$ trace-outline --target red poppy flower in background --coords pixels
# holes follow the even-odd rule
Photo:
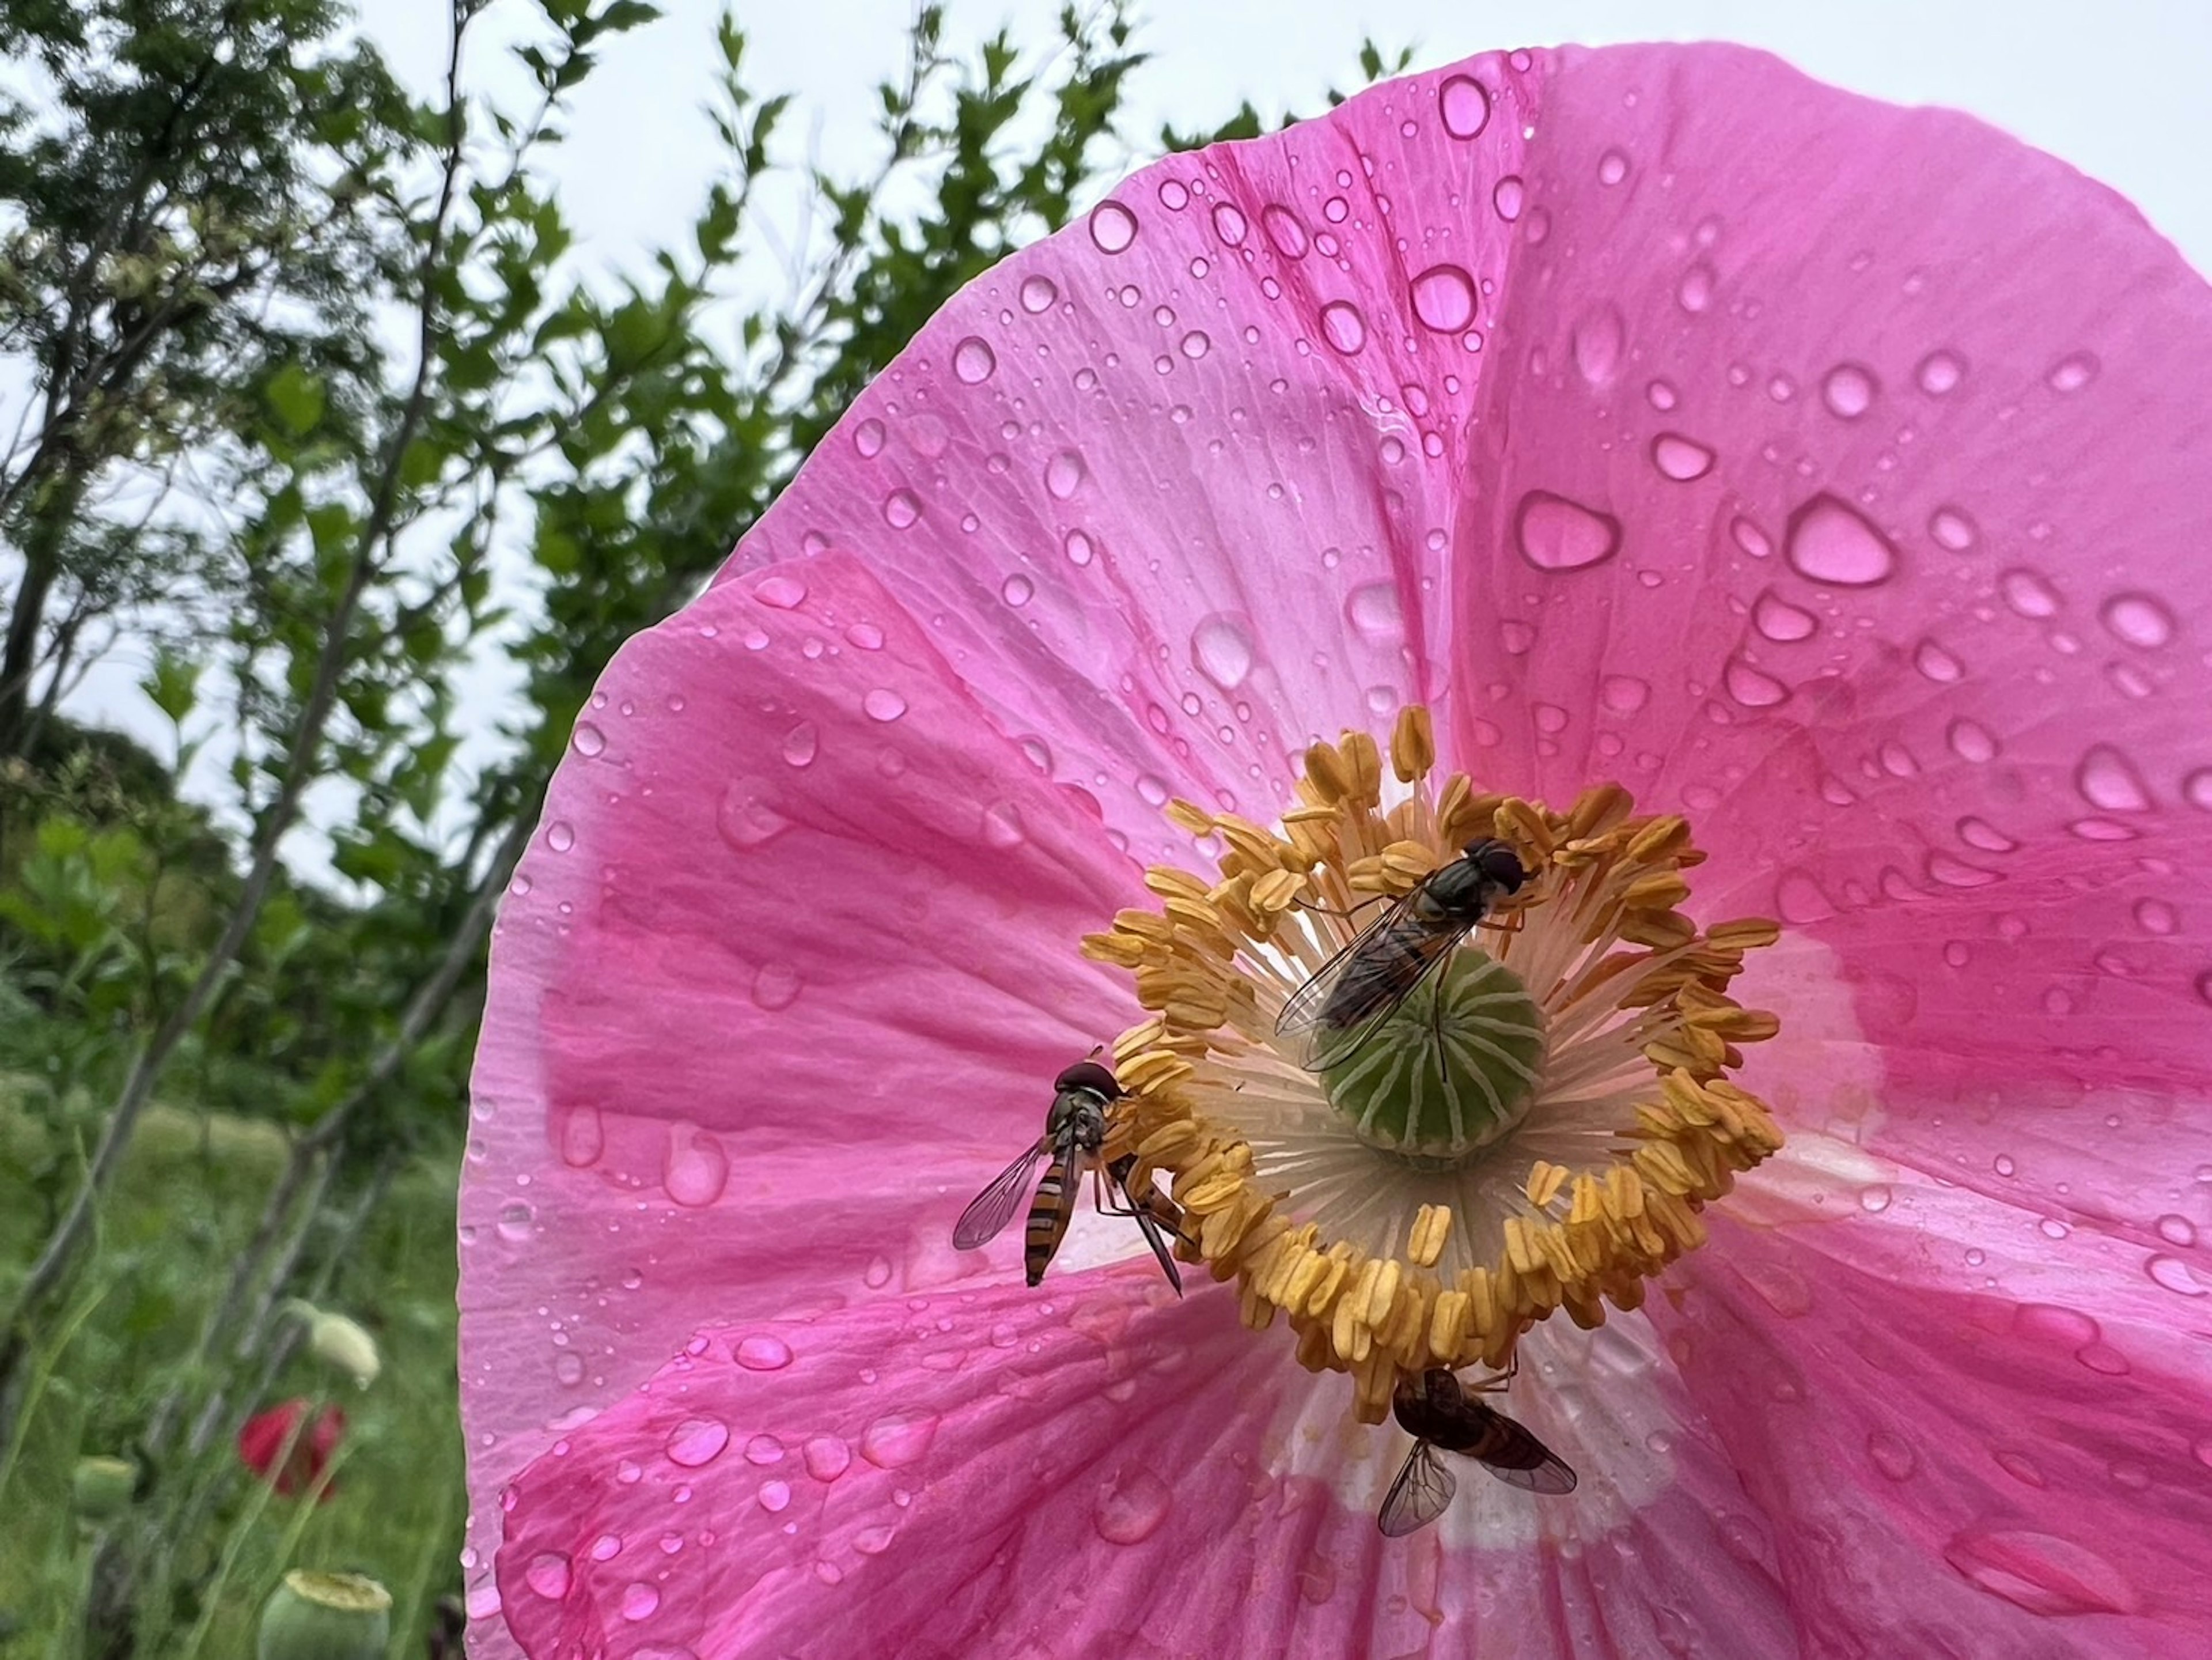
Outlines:
[[[282,1495],[289,1497],[313,1487],[323,1476],[346,1429],[346,1416],[339,1407],[328,1404],[307,1420],[311,1403],[304,1398],[293,1398],[253,1416],[239,1431],[238,1446],[240,1461]],[[335,1482],[323,1488],[319,1499],[326,1501],[335,1489]]]

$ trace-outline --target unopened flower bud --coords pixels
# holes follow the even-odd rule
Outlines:
[[[297,1298],[290,1304],[291,1310],[307,1323],[307,1347],[319,1360],[351,1377],[358,1388],[366,1389],[378,1377],[382,1365],[376,1341],[365,1328],[350,1317],[322,1310]]]
[[[263,1608],[256,1651],[258,1660],[381,1660],[390,1642],[391,1595],[379,1582],[362,1575],[295,1570],[289,1573]]]
[[[97,1455],[78,1457],[72,1475],[72,1509],[78,1518],[96,1523],[110,1520],[127,1508],[134,1497],[139,1473],[137,1464],[127,1459]]]

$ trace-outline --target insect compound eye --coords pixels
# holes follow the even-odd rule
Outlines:
[[[1493,840],[1485,840],[1468,844],[1465,850],[1467,855],[1486,879],[1509,892],[1517,891],[1526,879],[1527,873],[1516,854],[1504,843]]]
[[[1076,1089],[1091,1091],[1110,1098],[1117,1098],[1121,1093],[1117,1080],[1111,1070],[1098,1062],[1086,1060],[1069,1066],[1054,1080],[1055,1091]]]

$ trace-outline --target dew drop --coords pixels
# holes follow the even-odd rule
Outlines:
[[[881,453],[885,444],[885,429],[880,420],[872,417],[861,421],[854,429],[854,442],[856,451],[865,459],[872,459]]]
[[[761,966],[756,973],[750,990],[751,1000],[765,1012],[775,1012],[789,1006],[798,997],[803,987],[802,976],[788,964],[771,962]]]
[[[1931,396],[1943,396],[1955,389],[1963,379],[1966,367],[1962,359],[1948,350],[1938,350],[1923,358],[1916,369],[1916,381],[1923,392]]]
[[[1785,554],[1792,566],[1809,580],[1834,586],[1861,587],[1880,584],[1894,574],[1896,550],[1861,514],[1833,496],[1824,492],[1802,503],[1790,516],[1784,532]]]
[[[1135,216],[1121,204],[1110,200],[1100,204],[1089,216],[1089,233],[1095,245],[1102,251],[1110,255],[1118,254],[1127,250],[1137,237],[1138,227]]]
[[[1031,315],[1040,314],[1049,309],[1058,298],[1056,285],[1049,279],[1041,275],[1032,275],[1023,279],[1018,290],[1018,298],[1022,309]]]
[[[1446,80],[1439,88],[1439,112],[1445,131],[1455,138],[1464,140],[1474,138],[1485,129],[1491,114],[1491,101],[1487,91],[1478,81],[1465,76],[1455,76]]]
[[[2191,805],[2203,811],[2212,812],[2212,769],[2198,769],[2189,774],[2183,782],[2183,794]]]
[[[1965,669],[1961,660],[1943,647],[1932,640],[1923,640],[1915,649],[1914,666],[1924,678],[1937,684],[1955,684],[1964,678]]]
[[[1654,438],[1650,453],[1654,465],[1665,477],[1678,483],[1692,482],[1705,476],[1714,465],[1715,452],[1705,446],[1680,434],[1667,431]]]
[[[1929,520],[1929,534],[1940,545],[1952,552],[1966,552],[1975,545],[1978,538],[1978,530],[1971,518],[1957,508],[1947,506],[1936,508]]]
[[[764,1332],[757,1332],[752,1336],[740,1339],[737,1347],[738,1363],[748,1371],[780,1371],[791,1364],[791,1346],[781,1339]]]
[[[1676,295],[1678,304],[1683,311],[1694,314],[1704,313],[1711,305],[1714,295],[1715,275],[1711,266],[1701,260],[1693,264],[1684,274],[1678,285]]]
[[[1000,800],[985,808],[981,819],[981,836],[986,845],[1000,851],[1006,851],[1022,845],[1027,838],[1025,826],[1017,806],[1012,801]]]
[[[1868,1443],[1869,1457],[1880,1473],[1893,1481],[1903,1481],[1911,1478],[1917,1468],[1917,1454],[1910,1443],[1887,1431],[1876,1429],[1869,1433]]]
[[[937,1432],[939,1420],[927,1414],[892,1414],[879,1418],[866,1428],[861,1438],[860,1453],[869,1462],[887,1469],[906,1467],[920,1460],[926,1454]]]
[[[635,1623],[650,1619],[659,1607],[660,1596],[659,1590],[651,1584],[641,1581],[629,1584],[623,1592],[618,1604],[623,1620]]]
[[[1361,585],[1352,591],[1346,602],[1346,614],[1354,629],[1365,639],[1380,643],[1396,642],[1403,637],[1404,627],[1401,600],[1395,583],[1380,582]]]
[[[1202,619],[1192,633],[1191,644],[1192,660],[1200,672],[1224,690],[1233,690],[1243,684],[1254,667],[1255,651],[1249,624],[1241,617],[1229,613],[1215,613]]]
[[[1857,1201],[1862,1210],[1872,1214],[1878,1214],[1887,1210],[1893,1201],[1893,1190],[1886,1184],[1875,1183],[1861,1189]]]
[[[1987,763],[1999,753],[2000,746],[1996,737],[1978,723],[1961,716],[1951,722],[1947,731],[1947,741],[1953,752],[1964,760],[1975,764]]]
[[[2048,384],[2056,391],[2063,393],[2071,393],[2087,386],[2095,378],[2100,368],[2100,360],[2092,353],[2078,352],[2063,358],[2052,367],[2047,376]]]
[[[706,1415],[685,1419],[671,1431],[665,1443],[665,1451],[670,1462],[684,1468],[697,1468],[714,1462],[726,1449],[731,1438],[727,1426],[720,1420]]]
[[[744,1455],[748,1462],[763,1467],[772,1466],[782,1462],[787,1454],[782,1442],[774,1435],[763,1432],[754,1436],[747,1443]]]
[[[742,777],[726,787],[717,807],[716,825],[722,840],[735,851],[748,852],[766,843],[789,828],[789,821],[766,802],[763,787],[757,781]]]
[[[1617,185],[1626,179],[1630,165],[1627,157],[1618,149],[1608,149],[1600,159],[1596,175],[1601,184],[1607,186]]]
[[[893,528],[904,530],[912,526],[921,515],[921,504],[912,493],[904,489],[892,491],[885,497],[882,509],[883,517]]]
[[[2175,626],[2172,614],[2161,602],[2149,594],[2136,592],[2118,594],[2107,600],[2100,613],[2106,628],[2116,637],[2130,645],[2147,649],[2162,647],[2171,640]],[[580,747],[582,728],[579,729]]]
[[[862,701],[863,710],[869,718],[881,723],[887,723],[897,721],[907,712],[908,705],[903,697],[895,691],[883,688],[876,688],[866,692]]]
[[[1585,314],[1575,327],[1571,341],[1571,354],[1578,373],[1586,383],[1596,388],[1610,384],[1617,374],[1623,356],[1625,325],[1620,310],[1609,303],[1601,304]]]
[[[663,1155],[661,1178],[664,1189],[676,1204],[687,1207],[702,1207],[714,1203],[723,1193],[728,1176],[728,1158],[715,1134],[680,1119],[670,1124]]]
[[[556,854],[567,853],[574,846],[575,836],[573,826],[565,820],[556,820],[546,828],[545,837],[547,847]]]
[[[596,1163],[603,1154],[605,1145],[605,1127],[599,1107],[586,1104],[571,1108],[562,1116],[559,1136],[560,1152],[563,1163],[573,1168],[586,1168]]]
[[[811,1437],[803,1446],[802,1456],[809,1475],[816,1480],[825,1483],[836,1481],[850,1465],[852,1455],[849,1446],[842,1438],[827,1434]]]
[[[1232,246],[1241,246],[1249,233],[1249,222],[1242,210],[1231,203],[1224,201],[1217,204],[1212,210],[1212,222],[1217,234],[1224,243]]]
[[[772,1479],[762,1483],[756,1497],[761,1508],[771,1513],[780,1513],[789,1505],[791,1499],[791,1490],[787,1482],[779,1479]]]
[[[1332,348],[1342,355],[1350,356],[1361,350],[1366,341],[1366,325],[1364,317],[1357,306],[1346,301],[1334,301],[1322,307],[1320,314],[1322,333]]]
[[[1723,670],[1723,684],[1731,697],[1747,708],[1765,708],[1775,707],[1787,701],[1790,694],[1786,685],[1739,658],[1731,658]]]
[[[1079,530],[1072,530],[1066,534],[1063,542],[1064,551],[1070,562],[1079,568],[1090,566],[1096,554],[1095,544],[1086,533]]]
[[[1172,1505],[1172,1494],[1164,1480],[1143,1466],[1126,1462],[1099,1488],[1094,1506],[1093,1523],[1099,1535],[1109,1542],[1120,1545],[1136,1544],[1151,1536],[1163,1524]]]
[[[1000,592],[1002,600],[1011,607],[1020,608],[1027,605],[1035,595],[1035,583],[1025,575],[1017,574],[1008,577],[1002,582]]]
[[[2183,1260],[2160,1253],[2149,1257],[2145,1265],[2145,1271],[2153,1282],[2171,1293],[2185,1298],[2200,1298],[2212,1293],[2212,1286],[2208,1286]]]
[[[1533,490],[1523,495],[1516,516],[1516,540],[1524,561],[1537,569],[1555,573],[1583,569],[1602,563],[1618,553],[1622,536],[1619,520],[1548,491]]]
[[[1954,1534],[1943,1550],[1947,1562],[1972,1585],[2033,1614],[2046,1616],[2131,1612],[2139,1602],[2131,1586],[2114,1566],[2083,1545],[2029,1529],[1978,1528]]]
[[[1519,219],[1525,205],[1526,192],[1524,182],[1519,175],[1509,174],[1499,179],[1493,188],[1492,199],[1494,209],[1503,220],[1512,223]]]
[[[557,1552],[544,1552],[533,1557],[525,1569],[525,1583],[534,1594],[549,1600],[556,1600],[568,1595],[572,1580],[572,1566],[569,1557]]]
[[[951,361],[955,374],[963,384],[978,385],[988,380],[997,368],[995,356],[988,344],[979,337],[969,336],[961,340],[954,348]]]
[[[1818,619],[1814,614],[1778,598],[1771,590],[1762,593],[1754,603],[1751,617],[1754,627],[1765,638],[1781,643],[1793,643],[1809,638],[1818,630]]]
[[[1295,259],[1304,258],[1310,245],[1310,235],[1297,215],[1281,204],[1270,204],[1262,210],[1262,225],[1271,244],[1284,257]]]
[[[1831,368],[1821,381],[1822,399],[1829,410],[1839,418],[1855,420],[1865,415],[1878,394],[1878,382],[1871,372],[1860,364],[1845,362]]]
[[[1643,708],[1649,699],[1650,690],[1648,683],[1638,678],[1622,675],[1613,675],[1606,678],[1601,684],[1601,697],[1606,708],[1613,713],[1624,714],[1632,714]]]
[[[2089,805],[2111,812],[2147,812],[2152,805],[2147,789],[2127,757],[2111,745],[2099,745],[2087,751],[2077,769],[2075,781],[2078,790]]]
[[[812,723],[802,721],[789,731],[781,742],[780,751],[784,760],[796,769],[811,765],[818,753],[818,732]]]
[[[1082,457],[1073,450],[1064,450],[1055,453],[1048,462],[1044,472],[1044,483],[1048,492],[1054,499],[1065,501],[1073,496],[1087,477],[1087,470]]]
[[[513,1243],[523,1243],[531,1237],[532,1231],[533,1212],[527,1204],[514,1202],[502,1207],[497,1217],[496,1230],[501,1237]]]

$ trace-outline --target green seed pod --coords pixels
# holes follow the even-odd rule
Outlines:
[[[389,1645],[391,1596],[380,1583],[362,1575],[295,1570],[289,1573],[263,1608],[256,1650],[257,1660],[380,1660]]]
[[[88,1455],[76,1460],[72,1476],[72,1510],[79,1518],[91,1522],[107,1522],[128,1508],[134,1497],[139,1473],[137,1464],[128,1459]]]
[[[1543,1014],[1516,976],[1479,949],[1465,948],[1409,995],[1380,1030],[1366,1038],[1349,1058],[1323,1071],[1322,1082],[1331,1104],[1370,1146],[1415,1158],[1457,1162],[1510,1132],[1525,1115],[1541,1071],[1545,1044]]]

